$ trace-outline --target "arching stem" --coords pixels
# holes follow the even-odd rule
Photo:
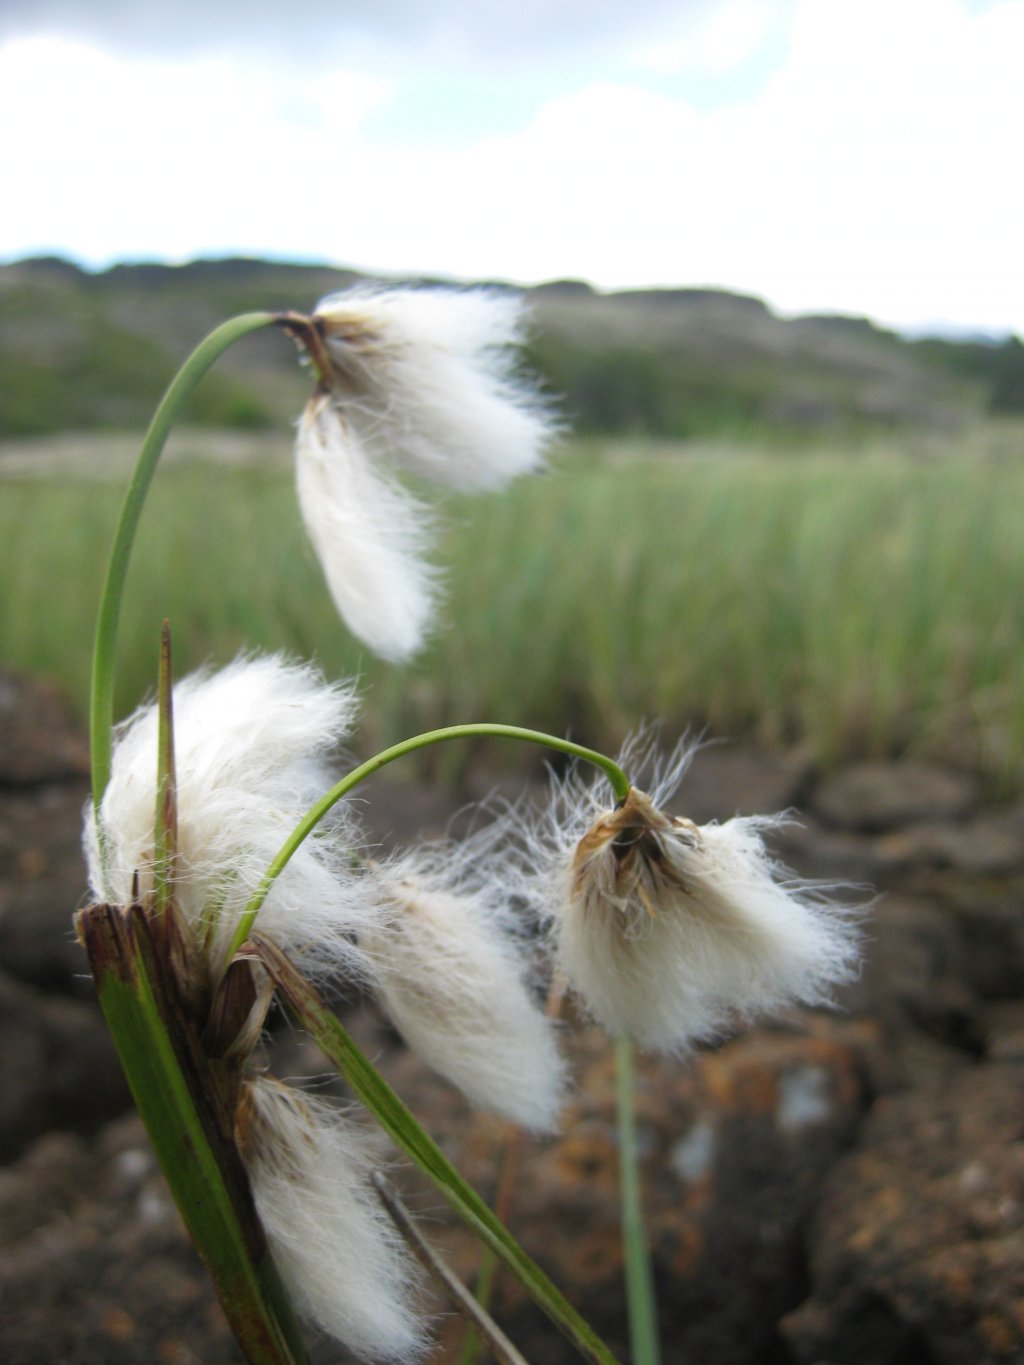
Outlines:
[[[239,950],[249,934],[256,917],[276,879],[304,841],[333,806],[364,780],[388,764],[415,751],[438,743],[475,737],[502,737],[535,744],[579,758],[596,766],[607,776],[618,802],[624,800],[629,793],[631,784],[622,769],[609,757],[568,740],[541,732],[510,725],[482,722],[446,727],[414,736],[384,750],[357,767],[327,792],[306,814],[290,835],[270,865],[241,917],[229,950],[228,960]]]
[[[170,430],[200,379],[229,347],[243,337],[263,327],[282,324],[294,335],[299,335],[298,315],[263,312],[241,315],[222,324],[208,335],[187,359],[167,389],[147,431],[140,454],[127,489],[113,543],[99,609],[94,648],[90,721],[92,794],[98,820],[100,804],[109,781],[111,766],[115,667],[119,621],[129,563],[147,493]]]

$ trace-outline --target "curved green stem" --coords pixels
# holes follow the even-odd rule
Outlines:
[[[630,782],[620,767],[605,755],[556,736],[516,726],[483,722],[444,727],[412,737],[385,749],[356,768],[329,790],[305,815],[278,852],[246,907],[231,944],[228,960],[241,948],[274,882],[302,843],[334,805],[365,779],[396,759],[431,745],[451,740],[485,736],[509,738],[540,745],[584,760],[598,767],[607,777],[618,801],[624,800],[630,791]]]
[[[659,1365],[657,1312],[643,1215],[636,1133],[635,1107],[634,1052],[633,1042],[628,1036],[620,1035],[615,1040],[616,1100],[620,1177],[620,1201],[632,1365]]]
[[[110,777],[112,747],[114,675],[118,627],[128,565],[146,495],[169,432],[195,386],[221,354],[243,336],[281,320],[278,314],[262,312],[241,315],[222,324],[206,337],[186,361],[169,386],[151,422],[125,496],[111,553],[100,605],[94,646],[90,724],[92,785],[93,802],[98,816],[100,804]]]

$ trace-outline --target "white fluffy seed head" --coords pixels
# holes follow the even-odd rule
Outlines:
[[[649,797],[634,789],[618,808],[601,812],[576,844],[564,838],[549,865],[552,890],[548,903],[556,961],[591,1014],[612,1033],[626,1032],[649,1048],[676,1052],[719,1036],[738,1020],[751,1020],[791,1005],[826,1003],[834,986],[850,978],[856,971],[857,937],[854,917],[811,885],[785,880],[765,849],[762,832],[778,820],[743,817],[702,827],[662,812]]]
[[[297,489],[303,517],[339,612],[354,633],[380,656],[397,661],[411,656],[424,641],[438,599],[437,575],[423,557],[430,540],[430,523],[424,504],[397,480],[396,471],[409,472],[433,482],[463,489],[494,488],[538,466],[555,431],[545,405],[514,371],[513,349],[522,339],[522,306],[516,295],[485,290],[363,288],[323,299],[315,313],[331,368],[301,419],[297,445]]]
[[[434,482],[465,489],[496,487],[539,466],[554,436],[554,426],[547,405],[516,371],[514,349],[524,338],[524,309],[519,296],[491,289],[423,288],[361,288],[322,299],[315,312],[335,371],[336,391],[360,440],[372,458],[390,462]]]
[[[372,959],[375,993],[405,1041],[433,1069],[457,1086],[477,1108],[502,1114],[528,1129],[547,1132],[555,1126],[563,1097],[566,1070],[557,1046],[554,1027],[527,988],[525,956],[500,898],[506,893],[498,871],[477,887],[461,884],[451,871],[467,865],[466,848],[446,854],[439,845],[375,870],[369,879],[381,917],[374,929],[361,937],[360,944]]]
[[[272,657],[241,658],[218,672],[193,674],[176,685],[173,693],[179,853],[174,873],[174,894],[179,908],[216,965],[222,960],[242,912],[276,853],[307,810],[332,785],[325,756],[349,731],[357,707],[351,685],[326,683],[314,669]],[[360,969],[354,934],[364,916],[345,857],[354,835],[343,808],[336,808],[332,820],[306,840],[273,886],[259,915],[258,925],[308,971]],[[117,729],[110,778],[100,809],[104,835],[102,855],[92,805],[86,808],[84,842],[92,895],[104,901],[127,904],[137,875],[143,897],[152,889],[158,721],[155,705],[144,706]]]
[[[238,1144],[248,1171],[258,1214],[283,1281],[299,1313],[362,1358],[370,1361],[407,1362],[421,1358],[427,1345],[425,1327],[416,1305],[417,1271],[369,1182],[375,1161],[372,1141],[355,1123],[330,1106],[264,1076],[246,1085],[237,1126]]]
[[[317,394],[310,401],[300,423],[296,448],[296,480],[299,504],[308,534],[321,564],[336,607],[349,628],[378,655],[395,661],[410,656],[423,643],[438,595],[436,573],[422,558],[431,536],[426,507],[392,475],[370,461],[352,417],[331,398]]]

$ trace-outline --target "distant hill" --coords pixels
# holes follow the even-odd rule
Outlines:
[[[600,293],[578,281],[558,281],[527,291],[535,325],[528,356],[578,431],[674,436],[850,433],[881,427],[956,427],[988,411],[1024,411],[1024,348],[1016,337],[995,346],[978,341],[901,338],[863,319],[827,316],[782,320],[758,299],[707,288]],[[195,343],[225,317],[252,309],[311,309],[319,298],[361,280],[353,271],[251,260],[198,261],[184,266],[123,265],[92,275],[61,259],[39,258],[0,267],[0,435],[26,435],[66,429],[123,429],[144,426],[170,375]],[[253,335],[230,352],[198,389],[189,416],[194,422],[243,428],[295,421],[309,385],[279,335]]]

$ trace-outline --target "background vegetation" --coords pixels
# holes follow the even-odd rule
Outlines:
[[[733,449],[689,457],[590,443],[573,448],[557,471],[498,496],[461,501],[449,509],[444,551],[450,589],[443,627],[427,653],[405,669],[379,664],[352,642],[337,619],[300,526],[289,470],[278,462],[242,468],[181,457],[160,472],[146,516],[125,611],[121,712],[153,686],[159,620],[172,619],[180,672],[208,659],[224,662],[245,644],[317,657],[332,676],[357,670],[367,686],[362,748],[390,742],[399,734],[461,719],[498,719],[569,731],[580,741],[615,746],[639,719],[663,717],[670,733],[696,727],[716,736],[752,736],[767,744],[805,742],[824,764],[852,755],[941,754],[977,766],[1002,785],[1015,781],[1024,730],[1024,541],[1020,533],[1024,464],[965,458],[923,462],[886,456],[773,456]],[[55,676],[84,713],[95,605],[122,484],[92,476],[8,478],[0,502],[0,635],[5,662]]]
[[[430,650],[407,669],[378,664],[349,639],[336,618],[300,525],[290,478],[289,433],[309,384],[280,334],[250,337],[200,386],[185,430],[153,487],[130,587],[119,711],[129,710],[152,685],[159,620],[171,616],[180,672],[205,660],[224,662],[245,644],[318,657],[330,675],[359,671],[367,687],[363,750],[453,719],[500,719],[570,732],[579,740],[613,748],[640,719],[773,744],[805,744],[822,764],[860,755],[935,754],[977,767],[1005,788],[1018,783],[1024,726],[1024,550],[1020,510],[1024,489],[1024,349],[1019,342],[904,341],[856,318],[776,319],[758,300],[699,290],[605,296],[568,281],[531,291],[537,324],[529,354],[580,433],[548,475],[497,497],[448,503],[439,557],[449,570],[447,618]],[[84,715],[93,625],[101,575],[137,434],[183,355],[220,319],[252,308],[306,306],[356,278],[344,272],[253,262],[121,267],[93,277],[59,261],[0,267],[0,576],[0,662],[54,676]]]
[[[819,317],[781,320],[756,299],[710,289],[597,294],[581,283],[563,282],[528,291],[535,329],[528,358],[561,400],[574,429],[582,433],[652,435],[674,439],[713,435],[814,443],[824,435],[863,436],[879,430],[956,430],[985,413],[1024,412],[1024,347],[1015,337],[1001,343],[904,340],[859,318]],[[255,308],[312,308],[318,298],[355,282],[352,272],[245,260],[194,263],[180,268],[134,264],[90,275],[63,261],[44,259],[0,267],[0,436],[22,436],[71,429],[136,429],[145,424],[169,376],[200,337],[228,316]],[[291,422],[302,399],[304,382],[281,339],[260,334],[229,354],[197,394],[191,417],[196,423],[249,429]]]

